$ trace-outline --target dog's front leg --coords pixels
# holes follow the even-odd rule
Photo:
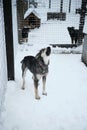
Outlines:
[[[47,96],[47,93],[45,89],[46,81],[46,76],[43,76],[42,79],[43,85],[43,89],[42,94]]]
[[[25,89],[25,79],[27,68],[22,72],[22,81],[23,79],[22,83],[23,81],[22,85],[22,89]]]
[[[40,97],[38,93],[38,80],[35,80],[34,78],[34,83],[35,93],[35,97],[38,101],[40,98]]]
[[[71,38],[71,41],[73,45],[73,38]]]

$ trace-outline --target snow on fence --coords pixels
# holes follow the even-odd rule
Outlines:
[[[84,39],[83,49],[82,54],[82,60],[87,66],[87,34]]]
[[[3,7],[1,1],[0,2],[0,33],[1,31],[0,36],[0,115],[1,117],[1,112],[3,108],[3,104],[4,100],[6,87],[7,81],[7,69],[6,65],[7,67],[6,62],[6,55],[5,40],[4,27],[3,12]]]

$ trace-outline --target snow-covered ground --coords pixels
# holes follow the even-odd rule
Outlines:
[[[7,72],[6,63],[7,65],[6,60],[6,54],[5,41],[4,28],[4,24],[3,20],[4,22],[3,15],[3,10],[1,2],[0,3],[0,32],[1,30],[0,37],[0,124],[1,122],[1,113],[3,110],[3,106],[5,93],[7,85]]]
[[[16,68],[16,80],[17,81],[13,82],[12,81],[8,82],[8,87],[5,99],[5,106],[6,110],[3,114],[4,122],[4,130],[86,130],[87,128],[87,76],[87,69],[85,65],[81,62],[81,54],[51,54],[50,63],[49,74],[48,74],[46,86],[48,95],[43,97],[42,92],[42,83],[40,80],[39,90],[39,94],[41,98],[39,101],[35,100],[34,97],[34,88],[31,74],[28,70],[26,77],[26,87],[25,91],[21,90],[22,79],[21,81],[21,67],[20,60],[21,62],[21,57],[26,54],[30,54],[29,51],[36,54],[36,50],[34,46],[30,46],[26,48],[30,49],[27,51],[25,47],[24,46],[23,51],[19,49],[20,53],[20,54],[17,55],[15,70]]]
[[[49,74],[48,74],[46,86],[47,90],[47,96],[43,96],[42,93],[42,83],[40,80],[39,89],[39,94],[41,98],[40,100],[35,100],[34,95],[34,89],[32,77],[32,75],[28,70],[26,77],[26,89],[24,90],[21,89],[22,84],[21,69],[21,64],[20,62],[24,56],[29,55],[36,55],[37,52],[44,47],[49,46],[49,44],[70,44],[71,42],[70,37],[67,30],[67,26],[73,26],[76,28],[80,27],[79,26],[79,15],[69,14],[68,13],[66,21],[58,21],[54,20],[46,21],[46,16],[42,16],[42,20],[43,20],[40,28],[39,29],[35,29],[30,32],[29,31],[28,42],[21,45],[14,46],[15,48],[15,81],[8,81],[7,85],[7,89],[5,97],[5,101],[4,103],[5,109],[2,114],[2,122],[0,122],[0,130],[87,130],[87,67],[81,62],[82,50],[82,46],[75,48],[71,49],[61,48],[55,47],[57,48],[52,48],[52,53],[50,59]],[[86,28],[86,24],[84,30],[87,30]],[[87,24],[87,19],[86,17],[86,22]],[[15,37],[17,37],[16,34]],[[14,8],[13,11],[14,13]],[[15,29],[16,25],[14,28]]]
[[[87,74],[87,69],[85,65],[81,62],[81,58],[82,46],[77,48],[73,48],[73,52],[74,51],[80,52],[80,54],[75,54],[69,53],[71,54],[60,54],[60,50],[62,52],[61,53],[65,50],[68,52],[72,51],[70,49],[52,48],[52,53],[50,59],[49,74],[48,74],[46,86],[47,90],[47,96],[43,96],[42,93],[42,83],[40,80],[39,89],[39,93],[41,98],[39,101],[34,99],[34,89],[32,77],[32,75],[28,70],[26,77],[26,88],[25,90],[21,90],[22,81],[21,72],[21,64],[20,62],[25,55],[36,55],[36,54],[39,50],[40,49],[53,43],[60,43],[59,41],[61,41],[61,43],[66,43],[66,41],[68,45],[70,42],[70,38],[66,29],[67,25],[67,21],[63,22],[59,21],[60,22],[54,21],[48,21],[41,25],[41,27],[30,32],[29,35],[29,40],[28,42],[18,46],[18,52],[16,56],[15,63],[15,76],[16,78],[14,82],[13,81],[9,81],[7,85],[7,90],[5,98],[5,110],[2,115],[3,122],[3,129],[1,130],[86,130],[87,128]],[[76,25],[76,21],[75,23],[73,22],[74,25]],[[60,36],[58,35],[62,35],[62,39]],[[68,24],[69,25],[72,23],[70,22]],[[78,18],[77,16],[77,20],[78,22]],[[53,53],[56,52],[58,53]]]

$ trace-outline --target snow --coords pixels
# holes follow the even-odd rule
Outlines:
[[[39,14],[33,9],[31,8],[32,9],[27,9],[29,10],[25,13],[24,18],[25,20],[31,13],[35,14],[36,17],[40,18]]]
[[[21,65],[20,61],[22,60],[24,56],[29,55],[36,55],[40,49],[41,49],[50,45],[51,44],[70,44],[71,40],[67,30],[67,26],[74,26],[75,28],[79,28],[78,22],[79,24],[79,15],[71,14],[67,14],[67,18],[66,21],[60,21],[54,20],[46,21],[46,16],[42,17],[43,21],[40,28],[39,29],[35,29],[30,32],[29,31],[28,42],[21,45],[17,45],[17,50],[15,58],[15,81],[8,81],[7,86],[7,90],[6,92],[4,106],[5,104],[5,109],[2,114],[2,122],[3,120],[2,129],[0,130],[86,130],[87,128],[87,67],[81,62],[82,50],[83,46],[78,46],[80,47],[70,49],[62,48],[57,48],[59,47],[53,48],[51,47],[52,51],[50,59],[49,72],[46,84],[47,96],[43,96],[42,93],[42,83],[40,79],[39,86],[39,94],[41,98],[40,100],[36,100],[34,97],[34,88],[33,84],[32,75],[29,71],[27,71],[26,78],[26,89],[24,90],[21,89],[22,83],[21,69]]]
[[[87,79],[86,81],[87,73],[87,69],[85,65],[81,62],[81,54],[55,54],[51,54],[50,63],[49,74],[48,74],[46,86],[48,95],[46,96],[42,96],[42,83],[40,80],[39,89],[39,94],[41,98],[38,102],[34,97],[34,89],[33,85],[32,76],[30,72],[27,72],[26,79],[26,87],[25,91],[21,90],[22,83],[21,76],[21,63],[20,65],[21,58],[20,54],[29,53],[29,50],[27,53],[25,48],[19,55],[17,55],[16,64],[16,80],[17,81],[13,82],[12,81],[8,82],[8,87],[5,99],[5,103],[6,109],[5,113],[3,115],[5,119],[4,121],[6,130],[10,130],[14,129],[19,130],[30,130],[28,129],[35,130],[49,130],[47,129],[54,130],[80,130],[87,129],[87,105],[86,101],[87,97]],[[34,52],[32,48],[36,49],[30,45],[28,49]]]
[[[0,124],[1,122],[1,113],[3,110],[3,105],[5,93],[7,84],[7,76],[6,61],[6,53],[5,42],[4,35],[5,37],[4,32],[4,24],[3,20],[4,22],[3,17],[3,10],[1,2],[0,4],[0,32],[1,30],[0,37]]]

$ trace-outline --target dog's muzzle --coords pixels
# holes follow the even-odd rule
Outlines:
[[[48,57],[51,53],[51,48],[49,47],[47,47],[46,54]]]

